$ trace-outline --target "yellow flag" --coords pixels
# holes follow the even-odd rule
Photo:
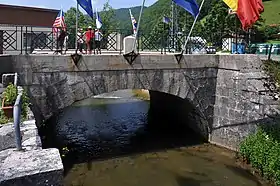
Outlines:
[[[237,11],[238,5],[238,0],[223,0],[230,8],[231,9],[234,11]]]

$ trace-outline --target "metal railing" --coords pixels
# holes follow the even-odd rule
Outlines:
[[[14,123],[15,135],[16,149],[18,150],[22,150],[22,145],[21,136],[20,127],[22,103],[22,97],[23,89],[18,87],[17,85],[18,83],[18,75],[19,74],[15,73],[14,78],[14,85],[17,89],[17,95],[18,93],[13,109],[13,117]]]
[[[52,28],[35,27],[25,26],[0,26],[0,53],[6,53],[29,54],[35,51],[58,51],[58,43],[59,34]],[[186,49],[186,53],[192,54],[193,53],[213,53],[216,51],[231,51],[240,52],[239,47],[246,48],[247,52],[250,44],[254,39],[254,33],[250,32],[250,33],[242,31],[220,31],[219,30],[210,33],[194,31],[189,42],[188,43]],[[187,37],[187,32],[180,32],[175,35],[171,35],[168,29],[160,27],[156,32],[144,32],[140,30],[137,43],[137,51],[154,51],[163,53],[170,52],[180,52]],[[111,51],[122,53],[124,47],[123,44],[123,38],[132,34],[132,30],[115,29],[113,30],[106,30],[102,32],[103,36],[101,40],[101,49]],[[74,29],[70,28],[67,30],[68,40],[65,40],[64,47],[65,50],[75,50],[75,35]],[[242,45],[236,45],[236,43],[242,43]],[[83,39],[84,42],[84,37],[77,39]]]
[[[17,96],[17,98],[13,108],[13,117],[14,123],[15,135],[16,149],[18,150],[22,150],[22,146],[21,135],[20,128],[21,112],[21,101],[22,93],[19,93]]]

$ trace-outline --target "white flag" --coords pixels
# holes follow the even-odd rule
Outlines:
[[[97,8],[96,11],[96,25],[97,29],[100,29],[102,26],[102,22],[100,17],[97,11]]]

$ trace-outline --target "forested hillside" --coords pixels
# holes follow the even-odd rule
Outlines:
[[[171,0],[158,0],[157,2],[150,6],[145,8],[143,12],[143,15],[140,27],[141,27],[141,30],[148,31],[150,31],[156,27],[161,23],[163,16],[167,16],[171,17]],[[120,23],[119,25],[121,29],[131,29],[131,22],[130,20],[128,8],[122,8],[124,9],[119,9],[115,10],[115,20],[119,22]],[[179,7],[176,7],[178,13],[179,27],[183,27],[186,22],[192,23],[193,19],[186,11]],[[213,0],[211,1],[206,1],[202,10],[200,17],[200,19],[207,15],[211,9],[211,7],[214,3],[218,1],[219,0]],[[132,12],[137,21],[139,17],[140,7],[132,7]],[[199,5],[200,4],[202,0],[198,0]]]
[[[130,18],[129,9],[131,9],[131,11],[134,17],[138,20],[140,12],[141,6],[137,6],[137,7],[126,8],[116,9],[115,11],[115,15],[114,19],[119,23],[119,28],[124,29],[131,29],[132,27],[131,19]],[[146,8],[147,7],[144,7],[144,11]]]
[[[212,33],[227,33],[230,31],[235,31],[236,24],[236,20],[239,27],[240,24],[235,15],[229,15],[227,5],[221,0],[206,0],[193,33],[207,37],[211,37]],[[157,39],[163,32],[163,24],[162,22],[163,16],[167,16],[171,18],[171,4],[172,0],[159,0],[151,6],[144,8],[143,15],[140,25],[140,31],[146,35],[148,34]],[[274,40],[276,35],[280,32],[280,0],[263,0],[265,8],[265,11],[256,25],[255,23],[255,29],[258,33],[258,39],[261,41]],[[107,0],[100,14],[101,19],[103,23],[102,29],[103,33],[105,32],[109,33],[117,29],[122,29],[122,32],[128,34],[132,33],[132,27],[129,12],[129,8],[113,9],[110,5],[109,0]],[[176,7],[178,18],[178,31],[188,33],[194,19],[190,14],[183,9],[175,5]],[[66,23],[68,26],[68,30],[74,43],[76,12],[75,8],[71,8],[66,12],[65,17]],[[85,28],[89,25],[95,26],[95,20],[93,20],[86,15],[81,13],[79,17],[79,27]],[[131,7],[132,13],[138,23],[139,19],[139,15],[141,7],[137,6],[138,7]],[[200,4],[202,0],[197,0],[198,4]]]
[[[159,0],[151,6],[145,8],[143,14],[143,18],[141,22],[141,30],[150,31],[153,29],[161,22],[164,15],[171,17],[171,0]],[[265,21],[264,23],[265,25],[274,24],[280,24],[280,0],[264,0],[265,11],[262,15]],[[115,19],[120,22],[119,26],[123,29],[131,29],[131,25],[128,8],[119,9],[115,10]],[[222,3],[224,6],[224,11],[228,7],[220,0],[213,0],[209,1],[206,1],[202,9],[199,19],[200,20],[204,18],[204,22],[206,19],[205,15],[209,15],[210,11],[213,14],[220,14],[219,10],[213,8],[217,3],[221,5]],[[178,12],[179,26],[180,28],[184,28],[184,26],[188,26],[192,23],[193,19],[188,13],[181,8],[177,7]],[[138,20],[140,9],[140,7],[133,7],[132,10],[134,17]],[[200,4],[202,0],[196,0]],[[222,13],[224,17],[227,15]],[[214,17],[211,14],[210,17]]]

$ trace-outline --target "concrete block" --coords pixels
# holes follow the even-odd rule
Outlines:
[[[35,120],[29,120],[31,121],[26,121],[21,124],[21,132],[22,142],[23,148],[28,147],[32,147],[33,149],[40,148],[41,148],[41,141],[38,132],[35,122]],[[0,151],[3,150],[10,148],[15,148],[15,138],[14,127],[12,123],[11,123],[3,125],[0,129]]]
[[[124,38],[123,42],[124,44],[123,43],[124,48],[123,53],[125,54],[131,52],[133,50],[135,50],[136,52],[137,48],[137,43],[135,44],[135,48],[133,48],[133,45],[136,38],[133,36],[128,36]]]
[[[22,152],[20,151],[16,151],[13,149],[9,149],[4,151],[0,152],[0,186],[8,185],[11,186],[34,186],[32,185],[41,186],[49,186],[53,185],[57,186],[62,185],[63,175],[63,166],[58,149],[52,149],[34,150]]]

